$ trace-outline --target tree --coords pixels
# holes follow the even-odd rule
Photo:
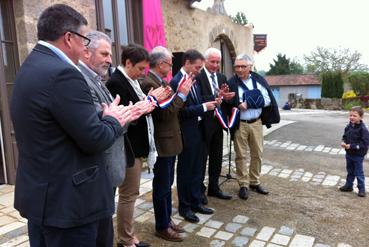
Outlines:
[[[270,75],[278,75],[297,74],[302,74],[304,70],[302,65],[299,62],[294,60],[291,62],[292,61],[285,56],[287,55],[283,55],[279,53],[278,55],[277,53],[277,59],[273,59],[274,64],[270,64],[270,70],[265,74]]]
[[[360,71],[356,72],[350,73],[349,77],[348,75],[348,80],[351,84],[352,88],[356,94],[360,96],[369,95],[369,73],[367,72]]]
[[[321,75],[322,80],[321,97],[326,98],[341,98],[343,93],[343,81],[341,72],[335,71],[336,72],[329,71],[327,72],[323,72]]]
[[[310,72],[319,73],[329,71],[337,71],[345,75],[352,71],[365,70],[367,69],[365,65],[361,64],[360,61],[362,55],[357,51],[353,52],[346,48],[332,49],[320,47],[317,47],[317,50],[312,52],[309,56],[304,56],[305,61],[308,65],[307,67]]]
[[[230,16],[233,22],[241,25],[246,25],[248,22],[246,16],[243,12],[237,12],[236,16]]]

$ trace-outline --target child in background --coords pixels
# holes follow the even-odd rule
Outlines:
[[[345,185],[339,188],[342,192],[349,192],[353,191],[353,183],[356,176],[357,182],[357,186],[359,190],[358,195],[360,197],[365,197],[365,178],[363,168],[363,160],[368,150],[369,140],[369,133],[367,129],[362,120],[364,112],[362,108],[358,106],[354,106],[350,111],[349,116],[349,124],[345,127],[344,134],[342,140],[341,146],[346,149],[346,164],[347,176]]]

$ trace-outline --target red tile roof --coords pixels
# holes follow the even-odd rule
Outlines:
[[[270,86],[290,86],[309,85],[320,85],[321,83],[318,76],[313,74],[308,74],[306,75],[281,75],[265,76],[265,78]]]

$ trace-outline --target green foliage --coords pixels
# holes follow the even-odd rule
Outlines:
[[[361,55],[357,50],[353,52],[348,49],[339,48],[337,49],[332,49],[320,47],[317,47],[316,51],[311,52],[310,56],[304,56],[305,61],[308,67],[309,72],[318,73],[330,71],[336,71],[340,72],[344,75],[350,72],[354,71],[363,70],[367,70],[367,66],[360,63]]]
[[[344,110],[351,110],[352,107],[357,106],[362,106],[362,102],[358,99],[354,99],[356,100],[348,100],[344,102],[342,107],[343,107]]]
[[[237,12],[236,16],[230,16],[233,22],[241,25],[246,25],[248,22],[246,16],[243,12]]]
[[[367,72],[359,71],[361,72],[354,72],[349,74],[348,79],[352,87],[352,88],[356,94],[361,96],[365,95],[369,95],[369,73]]]
[[[343,81],[342,76],[340,72],[334,72],[328,71],[330,72],[325,72],[321,74],[322,83],[321,96],[323,98],[341,98],[343,93]]]
[[[296,61],[292,61],[285,56],[287,55],[283,55],[279,53],[278,55],[277,53],[277,59],[273,59],[274,64],[270,64],[270,70],[265,74],[270,75],[278,75],[297,74],[303,74],[304,70],[303,66],[299,63]]]

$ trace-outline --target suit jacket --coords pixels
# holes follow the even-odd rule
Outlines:
[[[262,112],[260,117],[264,126],[265,124],[267,128],[271,128],[271,124],[279,123],[280,119],[279,111],[277,103],[273,94],[266,80],[261,76],[255,72],[251,72],[251,76],[267,90],[271,101],[270,105],[262,109]],[[228,82],[230,91],[235,92],[235,96],[230,104],[235,107],[238,107],[239,103],[239,94],[238,87],[242,82],[240,78],[235,74]],[[231,129],[231,134],[233,139],[235,130],[239,128],[240,114],[238,114],[234,128]]]
[[[200,73],[196,76],[196,80],[198,84],[199,82],[202,97],[205,102],[214,100],[215,98],[211,89],[210,83],[204,69],[202,69]],[[207,141],[210,141],[211,137],[217,128],[222,128],[220,124],[216,118],[214,116],[214,111],[209,111],[204,117],[203,119],[205,127],[205,136]],[[226,76],[220,73],[216,73],[218,85],[219,88],[221,88],[222,84],[225,83],[227,84],[227,80]],[[226,116],[227,116],[230,110],[230,104],[225,101],[223,101],[220,108],[225,117]]]
[[[168,107],[164,109],[156,108],[152,113],[154,125],[154,134],[155,142],[159,158],[160,157],[169,157],[174,156],[178,154],[182,151],[182,143],[180,127],[178,117],[179,110],[183,107],[184,101],[177,95]],[[151,88],[159,88],[162,84],[158,78],[150,71],[149,74],[141,81],[141,85],[145,93],[148,93]]]
[[[137,120],[129,125],[127,132],[128,138],[130,144],[128,148],[126,145],[126,149],[131,148],[132,149],[135,157],[146,157],[149,153],[149,146],[147,126],[146,116],[142,116]],[[115,69],[111,77],[107,82],[106,85],[109,90],[113,96],[120,95],[121,99],[121,104],[128,105],[130,101],[134,104],[140,100],[126,77],[122,73],[119,69]],[[127,156],[128,158],[128,151]]]
[[[104,163],[107,167],[111,180],[113,187],[117,187],[123,183],[125,176],[125,172],[127,164],[124,137],[124,135],[122,135],[115,141],[113,145],[104,151]],[[95,75],[87,68],[85,64],[79,63],[78,65],[90,89],[92,98],[96,108],[97,112],[101,112],[102,108],[101,104],[103,103],[110,104],[112,101],[112,97],[107,88],[103,84],[99,85],[101,83],[100,79],[96,78],[96,73]],[[128,130],[126,126],[124,128],[124,133]]]
[[[123,130],[116,119],[108,116],[102,117],[97,114],[89,89],[82,75],[76,68],[64,61],[48,48],[42,45],[38,44],[26,59],[17,74],[11,104],[11,114],[14,126],[19,153],[19,159],[16,178],[15,195],[14,205],[21,215],[36,224],[65,228],[78,226],[111,216],[114,211],[113,191],[106,167],[103,163],[103,151],[110,147],[121,134]]]
[[[181,110],[179,114],[180,123],[183,139],[183,145],[186,147],[192,143],[193,137],[194,129],[199,127],[202,134],[199,138],[204,138],[203,134],[204,128],[202,121],[199,121],[199,117],[203,117],[206,113],[202,105],[203,101],[201,95],[201,90],[198,84],[196,83],[192,86],[192,90],[197,94],[195,96],[193,92],[190,92],[188,96],[184,106]],[[170,84],[173,90],[176,91],[179,83],[182,79],[183,75],[180,70],[171,80]]]

